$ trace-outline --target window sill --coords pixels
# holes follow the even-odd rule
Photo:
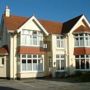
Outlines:
[[[85,48],[90,48],[90,46],[74,46],[74,48],[78,48],[81,47],[79,48],[87,47]]]
[[[38,73],[43,72],[45,71],[22,71],[19,73]]]
[[[90,69],[76,69],[76,71],[90,71]]]
[[[56,70],[56,72],[65,72],[67,70]]]
[[[31,47],[42,47],[39,45],[17,45],[20,46]]]
[[[66,48],[57,48],[55,49],[63,50]]]
[[[0,67],[4,67],[4,65],[0,65]]]

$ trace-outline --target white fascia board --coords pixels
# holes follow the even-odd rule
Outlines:
[[[50,35],[49,34],[46,30],[40,23],[35,17],[36,16],[32,16],[32,18],[31,19],[36,21],[36,22],[45,33],[46,35]]]
[[[50,35],[49,34],[46,30],[35,17],[36,16],[32,16],[32,17],[28,19],[17,31],[17,33],[21,31],[21,27],[26,24],[27,21],[28,23],[29,19],[30,21],[34,20],[38,25],[45,33],[46,35]]]
[[[82,15],[82,16],[72,28],[69,33],[71,33],[74,29],[75,31],[75,29],[79,22],[81,22],[82,19],[83,21],[83,18],[89,27],[90,27],[90,25],[88,21],[84,15]]]
[[[86,17],[83,15],[83,18],[89,27],[90,27],[90,24]]]

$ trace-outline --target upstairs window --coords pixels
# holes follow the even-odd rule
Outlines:
[[[75,47],[90,47],[90,34],[86,33],[81,33],[79,34],[75,34]]]
[[[41,32],[40,31],[26,30],[22,30],[21,39],[21,43],[22,45],[31,46],[40,46],[40,45],[43,40],[43,36]]]
[[[62,36],[57,36],[56,38],[56,42],[57,48],[64,48],[64,40]]]

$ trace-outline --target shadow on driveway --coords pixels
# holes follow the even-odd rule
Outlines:
[[[63,82],[76,83],[81,83],[90,82],[90,79],[86,77],[82,78],[78,76],[79,77],[69,77],[65,78],[67,77],[63,78],[49,78],[51,77],[47,78],[37,78],[40,80],[52,81]]]
[[[0,86],[0,90],[17,90],[19,89],[15,89],[10,87],[6,87]]]

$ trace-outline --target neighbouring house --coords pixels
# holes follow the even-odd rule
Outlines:
[[[31,78],[42,77],[51,75],[54,77],[64,75],[71,75],[75,73],[77,71],[90,71],[90,24],[84,15],[81,15],[62,23],[61,22],[57,22],[46,20],[42,20],[38,19],[34,16],[28,17],[26,17],[11,15],[10,10],[7,5],[4,15],[2,15],[0,27],[0,77],[3,78],[14,78],[12,79],[19,78]]]

